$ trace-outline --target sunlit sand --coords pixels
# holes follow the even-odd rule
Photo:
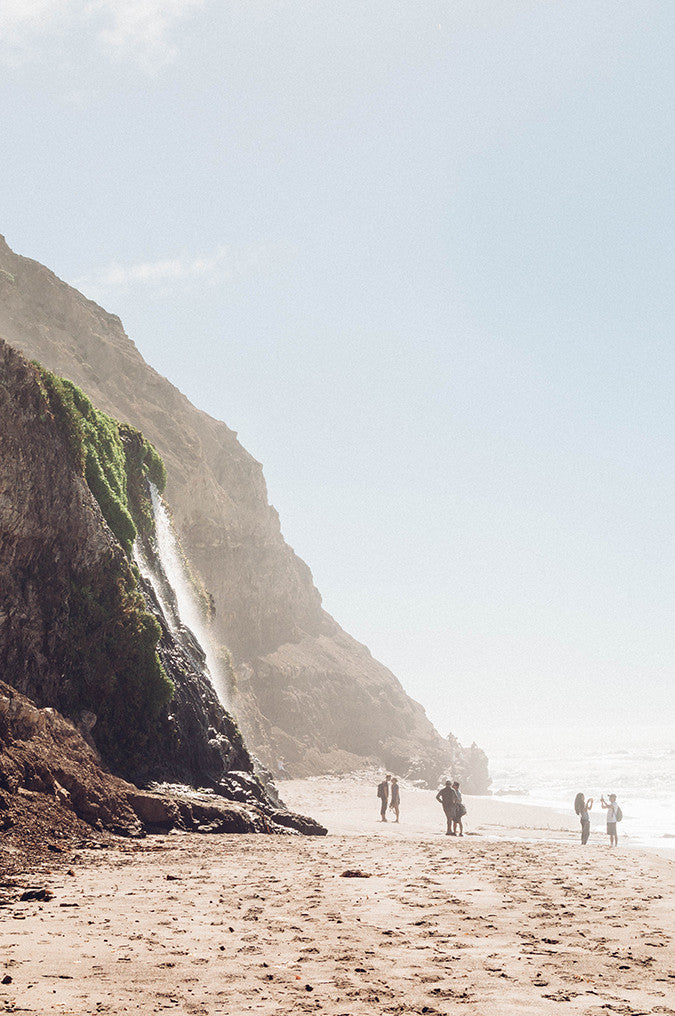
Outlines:
[[[574,819],[487,799],[469,799],[463,839],[445,837],[441,810],[431,793],[402,788],[401,824],[380,823],[374,784],[354,778],[322,779],[282,783],[282,793],[291,806],[305,809],[329,825],[327,838],[174,834],[63,857],[51,871],[30,873],[24,881],[53,890],[52,900],[17,903],[4,909],[0,930],[3,1011],[78,1016],[98,1012],[209,1014],[320,1012],[333,1016],[455,1012],[460,1003],[465,1014],[560,1013],[598,1014],[668,1013],[673,986],[673,861],[622,846],[611,852],[602,836],[581,848]]]

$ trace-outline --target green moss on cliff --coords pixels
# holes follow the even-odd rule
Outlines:
[[[161,493],[166,487],[166,471],[163,461],[152,445],[147,441],[139,431],[127,424],[119,424],[119,435],[124,449],[126,484],[126,502],[137,529],[143,536],[153,532],[154,520],[151,501],[148,496],[147,485],[148,479]]]
[[[147,479],[163,491],[167,477],[161,457],[140,432],[96,409],[78,387],[34,363],[49,411],[66,437],[73,465],[84,477],[110,529],[124,549],[126,557],[115,550],[92,574],[73,575],[67,597],[67,621],[61,633],[60,653],[65,677],[64,707],[72,716],[89,709],[98,716],[94,738],[106,760],[121,770],[128,770],[158,735],[160,717],[174,690],[160,662],[157,651],[161,631],[156,620],[147,610],[129,559],[137,532],[149,533],[154,525],[147,490]]]
[[[87,396],[74,384],[36,364],[42,388],[53,415],[66,434],[75,464],[83,474],[109,526],[129,557],[138,529],[146,532],[151,523],[152,516],[146,492],[145,480],[149,478],[162,492],[166,483],[166,471],[161,457],[143,435],[128,424],[121,424],[93,406]]]
[[[101,752],[113,766],[126,770],[145,754],[150,740],[157,738],[157,724],[165,706],[172,698],[173,686],[163,670],[157,654],[157,645],[161,634],[158,622],[146,609],[131,569],[124,560],[111,560],[108,568],[102,567],[86,581],[72,581],[68,599],[68,620],[64,633],[63,647],[66,665],[66,694],[68,711],[75,716],[85,709],[92,710],[99,718],[93,735]]]

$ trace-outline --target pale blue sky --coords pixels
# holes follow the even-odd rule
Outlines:
[[[672,54],[675,3],[531,0],[347,0],[334,4],[292,0],[4,0],[0,13],[3,178],[0,227],[14,250],[43,262],[120,317],[146,359],[202,408],[228,423],[262,464],[286,539],[309,564],[328,610],[396,673],[441,729],[472,739],[491,727],[546,722],[579,706],[618,725],[664,718],[673,708],[672,405],[673,401]]]

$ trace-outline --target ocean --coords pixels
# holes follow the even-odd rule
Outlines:
[[[592,727],[585,730],[487,731],[478,741],[488,754],[492,793],[502,799],[547,806],[568,814],[573,813],[574,796],[580,791],[595,799],[591,815],[591,838],[606,837],[606,818],[600,802],[601,794],[615,793],[623,812],[623,819],[618,827],[619,837],[631,845],[675,851],[675,731],[674,727],[618,729]]]

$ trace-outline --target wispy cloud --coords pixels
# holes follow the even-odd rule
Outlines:
[[[3,0],[0,10],[0,31],[5,33],[25,27],[38,25],[44,21],[50,19],[60,10],[69,7],[68,0],[61,1],[57,0]]]
[[[88,296],[99,300],[112,292],[139,286],[164,289],[169,286],[192,284],[208,285],[225,282],[259,270],[267,265],[274,257],[273,249],[265,244],[245,249],[237,249],[227,246],[221,246],[211,253],[197,258],[176,258],[126,265],[114,263],[97,272],[72,280],[71,284]]]
[[[4,56],[16,62],[30,58],[42,38],[52,35],[56,29],[81,33],[84,41],[90,40],[101,47],[108,56],[117,59],[131,59],[145,70],[152,71],[174,59],[178,52],[173,33],[179,22],[206,6],[211,0],[0,0],[0,46]]]
[[[19,63],[34,56],[33,48],[40,36],[52,33],[59,21],[65,21],[73,17],[75,10],[84,6],[84,0],[5,0],[0,4],[0,54],[4,62]]]
[[[86,5],[89,16],[99,15],[102,22],[98,32],[98,38],[111,53],[123,57],[132,56],[137,62],[152,70],[154,66],[171,62],[177,54],[177,47],[171,37],[172,30],[179,22],[195,11],[204,7],[207,0],[90,0]]]

